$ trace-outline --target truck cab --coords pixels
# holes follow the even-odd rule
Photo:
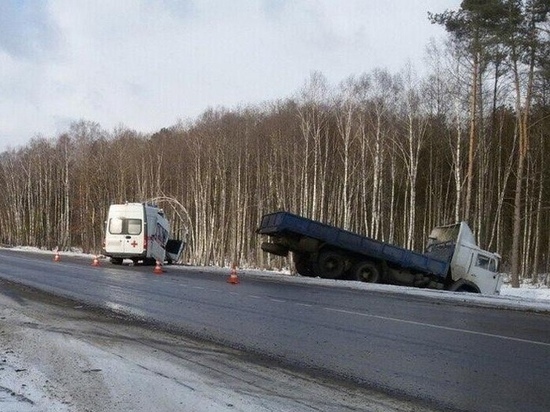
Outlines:
[[[452,225],[436,227],[432,231],[429,237],[426,254],[450,261],[449,290],[474,292],[486,294],[498,294],[503,282],[503,276],[499,273],[500,259],[498,254],[483,250],[477,246],[474,235],[468,225],[464,221]]]

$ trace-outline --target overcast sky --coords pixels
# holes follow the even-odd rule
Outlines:
[[[196,117],[209,107],[233,107],[291,97],[297,93],[313,71],[321,71],[333,85],[349,77],[383,67],[395,74],[410,61],[418,70],[430,38],[442,39],[445,35],[444,29],[428,22],[427,13],[459,8],[461,0],[41,0],[0,0],[0,150],[25,144],[34,136],[55,137],[67,129],[70,123],[81,119],[95,121],[108,130],[121,125],[142,132],[149,133]]]

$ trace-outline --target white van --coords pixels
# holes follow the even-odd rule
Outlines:
[[[126,203],[110,205],[106,226],[105,238],[103,254],[111,259],[112,264],[122,264],[123,259],[130,259],[135,263],[142,261],[146,264],[153,264],[157,261],[162,262],[168,260],[168,264],[178,260],[184,245],[182,241],[169,239],[170,225],[164,214],[163,210],[154,205],[145,203]],[[170,254],[165,250],[169,240],[171,247]]]

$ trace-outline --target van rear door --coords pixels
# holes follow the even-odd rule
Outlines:
[[[141,218],[113,217],[109,219],[108,229],[110,237],[109,248],[109,252],[114,253],[119,253],[123,255],[127,255],[142,254],[144,247],[143,222]]]
[[[166,256],[168,263],[173,263],[178,262],[181,256],[185,246],[185,242],[181,240],[173,239],[169,239],[166,245]]]

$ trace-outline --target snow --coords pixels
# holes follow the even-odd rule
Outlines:
[[[328,286],[360,290],[368,290],[391,294],[402,294],[411,295],[451,302],[485,306],[504,309],[527,310],[539,312],[550,312],[550,289],[542,283],[537,285],[526,283],[522,284],[520,288],[514,288],[505,283],[502,287],[499,295],[485,295],[424,289],[409,287],[366,283],[315,278],[306,278],[299,276],[291,276],[288,271],[274,271],[241,270],[249,275],[275,277],[280,281],[308,284],[324,285]]]
[[[185,356],[173,356],[147,345],[129,347],[127,342],[120,342],[120,326],[115,334],[108,325],[84,330],[78,320],[64,321],[54,314],[37,314],[41,309],[26,308],[7,296],[0,294],[0,349],[0,410],[7,412],[55,412],[125,410],[150,410],[152,404],[156,410],[219,411],[274,411],[295,410],[301,406],[292,403],[292,390],[301,391],[295,394],[306,404],[330,398],[345,402],[355,399],[359,404],[345,406],[364,410],[366,401],[357,393],[342,393],[342,388],[327,388],[294,375],[289,377],[283,371],[251,364],[239,367],[254,377],[237,381],[270,381],[288,395],[284,400],[270,387],[266,388],[266,393],[251,395],[258,387],[249,388],[247,382],[240,388],[230,388],[227,383],[227,376],[212,377],[212,368],[205,359],[215,358],[218,366],[220,358],[230,366],[232,352],[222,353],[204,346],[189,348],[190,342],[173,345],[187,350]],[[520,289],[504,285],[499,296],[490,296],[353,282],[294,276],[287,272],[236,268],[239,274],[248,277],[276,278],[278,281],[374,291],[391,294],[406,294],[462,304],[543,312],[550,312],[550,290],[547,286],[525,284]],[[394,408],[378,399],[368,406],[371,411],[402,410],[402,405]],[[227,275],[228,271],[213,267],[200,269]],[[187,359],[185,369],[175,366],[176,359],[181,365],[181,359]],[[319,410],[335,410],[336,403],[331,403],[332,408],[318,405]],[[64,253],[91,259],[90,254]],[[51,253],[28,248],[18,250]],[[135,331],[128,330],[127,335],[133,339]],[[77,313],[82,307],[70,308]],[[149,340],[145,335],[140,342]],[[168,402],[158,404],[158,399]],[[52,379],[61,374],[62,378]]]

